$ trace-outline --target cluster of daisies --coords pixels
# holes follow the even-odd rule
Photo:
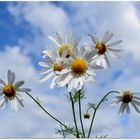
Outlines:
[[[110,67],[110,63],[109,60],[108,55],[115,57],[120,57],[123,50],[120,48],[116,48],[113,46],[120,44],[122,40],[111,42],[108,41],[112,39],[113,34],[107,31],[106,31],[100,41],[96,33],[93,35],[89,34],[89,38],[92,40],[92,45],[87,44],[85,43],[80,45],[81,37],[74,38],[73,32],[64,37],[63,33],[56,33],[56,39],[50,36],[47,37],[58,46],[57,48],[53,47],[50,47],[50,50],[43,51],[43,56],[44,62],[39,62],[39,65],[44,68],[39,73],[44,76],[39,80],[42,82],[47,80],[52,79],[50,86],[51,90],[54,86],[63,87],[67,87],[67,91],[70,92],[81,90],[84,86],[86,82],[96,83],[94,78],[96,75],[94,71],[96,69],[105,69]],[[1,78],[0,83],[2,86],[0,86],[0,97],[1,95],[0,103],[0,107],[2,107],[9,101],[11,102],[11,106],[15,112],[18,110],[18,104],[23,105],[23,100],[20,94],[16,92],[28,92],[31,90],[27,88],[20,88],[24,83],[24,81],[19,81],[14,84],[15,78],[15,73],[8,69],[8,81],[7,85]],[[129,103],[131,103],[135,110],[139,113],[140,102],[140,98],[136,96],[134,92],[128,91],[124,91],[121,95],[114,98],[114,104],[122,103],[121,104],[119,112],[122,113],[126,110],[129,114],[130,110]]]

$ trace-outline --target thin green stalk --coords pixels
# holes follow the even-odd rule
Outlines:
[[[75,125],[75,126],[77,133],[77,138],[80,138],[78,128],[76,119],[75,110],[74,104],[71,92],[69,92],[71,103],[72,107],[73,117]]]
[[[30,98],[31,96],[31,100],[32,98],[34,102],[35,101],[36,104],[48,115],[56,121],[61,125],[67,129],[71,132],[73,133],[68,127],[59,120],[52,115],[45,109],[44,108],[34,97],[27,92],[25,92]]]
[[[83,136],[85,139],[85,135],[84,128],[82,119],[81,106],[81,98],[80,97],[81,91],[77,91],[79,92],[79,113],[81,126],[82,128]]]
[[[101,104],[108,95],[112,93],[121,93],[117,91],[111,91],[107,93],[100,101],[95,108],[94,111],[91,122],[88,134],[88,139],[90,137],[91,131],[95,117],[97,110]]]

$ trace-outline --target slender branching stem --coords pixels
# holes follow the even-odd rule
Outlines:
[[[72,107],[73,117],[75,125],[75,126],[77,133],[77,138],[80,138],[79,133],[79,132],[76,119],[75,110],[73,98],[71,92],[69,92],[71,103]]]
[[[34,97],[27,92],[24,92],[39,106],[39,107],[48,115],[53,119],[58,122],[61,126],[65,127],[67,130],[73,134],[73,131],[69,129],[66,125],[56,118],[45,109]],[[75,134],[74,133],[74,135],[75,135]]]
[[[85,133],[82,119],[81,106],[81,97],[80,99],[81,90],[78,91],[79,99],[79,113],[81,126],[82,128],[83,136],[85,139]]]
[[[88,134],[88,139],[90,137],[91,131],[95,117],[97,110],[101,104],[106,98],[109,94],[114,93],[121,93],[117,91],[111,91],[107,93],[100,101],[95,108],[94,111],[91,122]]]

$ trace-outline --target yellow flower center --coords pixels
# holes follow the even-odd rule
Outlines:
[[[131,102],[133,97],[133,93],[129,91],[125,91],[123,94],[122,98],[122,102],[127,103]]]
[[[59,50],[59,54],[61,57],[63,52],[67,47],[68,49],[68,51],[66,55],[66,58],[69,58],[70,56],[74,51],[74,50],[71,44],[67,45],[65,44],[61,46]]]
[[[105,43],[101,42],[100,42],[96,44],[96,49],[100,50],[97,52],[101,55],[105,53],[106,51],[106,47]]]
[[[55,63],[53,67],[54,71],[60,71],[64,68],[63,67],[56,63]]]
[[[3,92],[5,95],[5,96],[10,97],[14,97],[16,94],[16,90],[14,86],[10,84],[7,84],[5,87],[4,85]]]
[[[87,69],[87,63],[83,60],[79,58],[75,59],[73,62],[72,60],[71,67],[72,71],[76,74],[80,75],[85,73]]]

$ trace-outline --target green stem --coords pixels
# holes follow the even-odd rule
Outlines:
[[[81,126],[82,127],[83,137],[85,138],[84,126],[83,125],[82,119],[81,106],[81,98],[80,97],[81,91],[79,89],[78,93],[79,91],[79,113]]]
[[[94,111],[91,122],[88,134],[88,139],[90,136],[90,135],[93,124],[97,110],[101,104],[108,95],[112,93],[121,93],[117,91],[111,91],[107,93],[100,101],[95,108]]]
[[[34,97],[27,92],[25,92],[30,98],[31,96],[31,100],[32,98],[34,102],[35,101],[36,104],[48,115],[56,121],[61,125],[67,129],[69,130],[69,133],[70,131],[73,135],[73,132],[64,124],[59,120],[52,115],[45,109],[44,108]]]
[[[76,119],[75,110],[74,104],[71,92],[69,92],[71,103],[72,107],[73,117],[75,125],[75,126],[77,133],[77,138],[80,138],[78,128]]]

